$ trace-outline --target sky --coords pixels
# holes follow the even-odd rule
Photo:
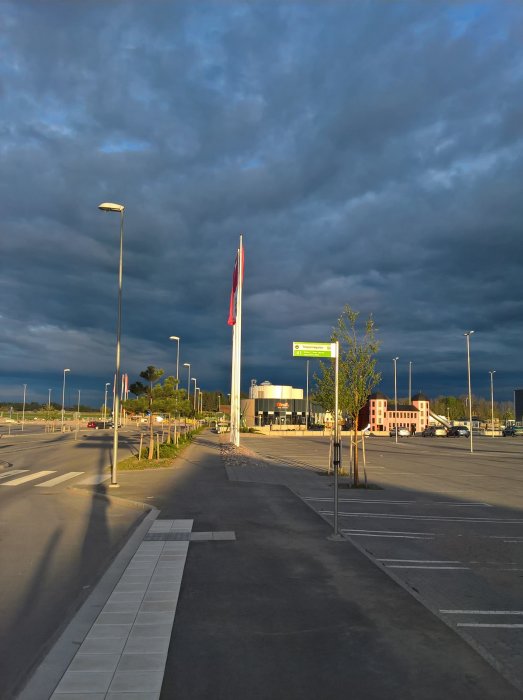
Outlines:
[[[253,380],[305,387],[305,360],[292,357],[292,341],[327,341],[345,303],[360,312],[362,322],[372,313],[381,343],[378,360],[384,394],[393,392],[393,357],[398,356],[398,393],[407,395],[409,361],[412,365],[412,389],[433,396],[467,392],[466,330],[475,330],[471,340],[472,392],[489,397],[491,370],[495,370],[495,399],[512,400],[513,388],[523,386],[523,53],[523,5],[517,2],[324,0],[265,2],[133,0],[0,0],[0,401],[21,401],[24,383],[29,401],[61,400],[63,369],[68,367],[66,401],[100,405],[115,368],[119,214],[98,211],[100,202],[125,204],[123,269],[122,368],[134,382],[143,368],[152,364],[175,376],[177,343],[168,336],[180,336],[180,382],[187,385],[187,361],[201,390],[230,392],[231,330],[227,322],[232,273],[240,232],[245,246],[242,363],[242,390]]]

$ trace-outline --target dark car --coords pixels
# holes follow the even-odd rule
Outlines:
[[[503,437],[511,436],[512,437],[519,436],[523,436],[523,426],[518,426],[512,425],[514,426],[507,426],[502,432]]]
[[[470,437],[470,433],[469,429],[465,426],[452,426],[447,432],[447,437]]]
[[[427,426],[422,432],[422,437],[434,437],[435,435],[435,427],[433,426]]]
[[[325,428],[326,427],[322,424],[310,424],[308,429],[312,431],[323,431]]]

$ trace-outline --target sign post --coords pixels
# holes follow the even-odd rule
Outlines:
[[[333,460],[334,482],[334,532],[330,539],[342,539],[339,533],[338,524],[338,481],[339,471],[341,464],[341,448],[338,416],[339,410],[339,404],[338,400],[339,394],[338,386],[339,382],[339,341],[327,343],[319,343],[295,341],[293,344],[293,357],[331,358],[335,358],[334,415],[334,441]]]

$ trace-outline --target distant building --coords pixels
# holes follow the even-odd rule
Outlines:
[[[376,392],[370,396],[366,405],[359,414],[359,425],[362,429],[369,425],[370,432],[387,432],[398,427],[402,427],[419,432],[425,429],[429,423],[430,407],[430,400],[424,395],[419,393],[414,396],[411,404],[399,404],[395,411],[395,402],[380,392]]]
[[[273,385],[267,380],[258,385],[253,379],[249,392],[249,399],[241,399],[241,406],[242,422],[249,427],[275,424],[282,425],[306,424],[306,399],[303,395],[303,389],[298,389],[285,385]]]
[[[514,416],[517,423],[523,423],[523,389],[514,389]]]

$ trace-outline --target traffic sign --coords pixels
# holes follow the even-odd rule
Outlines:
[[[333,358],[336,358],[336,343],[325,343],[303,342],[295,341],[293,344],[293,357]]]

